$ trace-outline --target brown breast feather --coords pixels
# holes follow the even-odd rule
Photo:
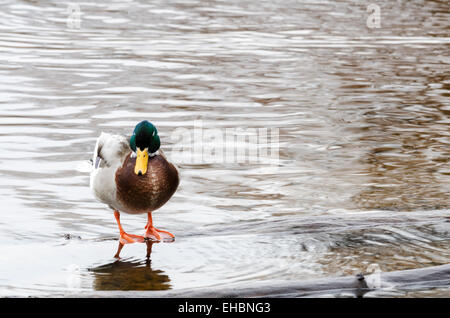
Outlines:
[[[140,213],[150,212],[159,208],[168,201],[177,189],[179,182],[179,176],[176,168],[163,157],[159,155],[149,157],[147,173],[143,176],[139,176],[134,173],[136,158],[130,158],[131,152],[126,158],[122,167],[117,170],[116,174],[117,198],[122,205],[128,209],[121,212]]]

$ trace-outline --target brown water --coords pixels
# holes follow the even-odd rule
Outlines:
[[[447,264],[450,259],[450,167],[450,97],[450,15],[447,1],[375,1],[381,7],[381,28],[367,28],[367,4],[354,1],[161,1],[149,3],[134,1],[69,2],[81,8],[81,28],[68,24],[68,3],[44,1],[3,1],[0,12],[0,194],[2,205],[0,224],[0,295],[61,295],[99,290],[149,290],[222,287],[235,283],[250,287],[255,282],[287,281],[355,274],[366,271],[370,264],[377,264],[383,272]],[[279,167],[275,172],[258,163],[179,163],[182,183],[173,198],[153,216],[157,226],[177,234],[175,243],[153,244],[150,263],[143,244],[125,245],[119,262],[113,258],[118,242],[118,232],[112,213],[90,195],[89,174],[77,168],[90,157],[100,131],[130,134],[135,124],[145,118],[153,122],[159,129],[163,147],[170,159],[173,131],[181,126],[192,130],[193,120],[201,120],[206,128],[279,128]],[[131,233],[142,234],[147,217],[122,215],[123,226]],[[448,289],[418,291],[401,296],[448,295]]]

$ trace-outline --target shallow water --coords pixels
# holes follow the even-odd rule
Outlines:
[[[3,1],[0,15],[0,196],[3,207],[0,222],[0,295],[60,295],[105,290],[153,290],[216,287],[238,284],[249,286],[256,282],[284,281],[357,274],[376,264],[382,272],[448,264],[450,257],[450,211],[449,126],[450,102],[449,13],[447,1],[377,1],[381,9],[381,28],[367,28],[367,5],[351,1],[270,1],[154,1],[150,3],[131,1],[70,2],[82,9],[79,28],[67,3],[44,1]],[[113,258],[118,242],[118,233],[113,214],[89,193],[89,174],[78,168],[91,157],[97,135],[105,131],[130,135],[136,122],[147,118],[157,126],[167,155],[179,165],[181,184],[173,198],[153,216],[157,226],[176,234],[176,242],[152,245],[151,262],[146,261],[145,244],[125,245],[119,262]],[[196,148],[186,144],[195,160],[186,163],[173,153],[175,130],[181,127],[193,131],[195,120],[201,120],[203,128],[256,128],[279,129],[279,165],[256,162],[203,162]],[[123,226],[131,233],[142,234],[147,217],[122,215]],[[395,296],[448,295],[448,289],[439,288]]]

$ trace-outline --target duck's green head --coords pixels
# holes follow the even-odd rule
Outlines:
[[[156,127],[151,123],[145,120],[137,124],[130,139],[130,146],[133,151],[136,152],[137,157],[136,158],[135,173],[138,175],[144,175],[147,171],[147,167],[149,154],[156,152],[160,147],[160,139]]]

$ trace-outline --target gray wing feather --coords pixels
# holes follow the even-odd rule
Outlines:
[[[112,135],[102,132],[98,140],[94,151],[93,164],[95,169],[101,168],[106,166],[109,167],[114,163],[118,161],[122,162],[126,156],[131,150],[129,146],[129,142],[126,137],[118,135]]]

